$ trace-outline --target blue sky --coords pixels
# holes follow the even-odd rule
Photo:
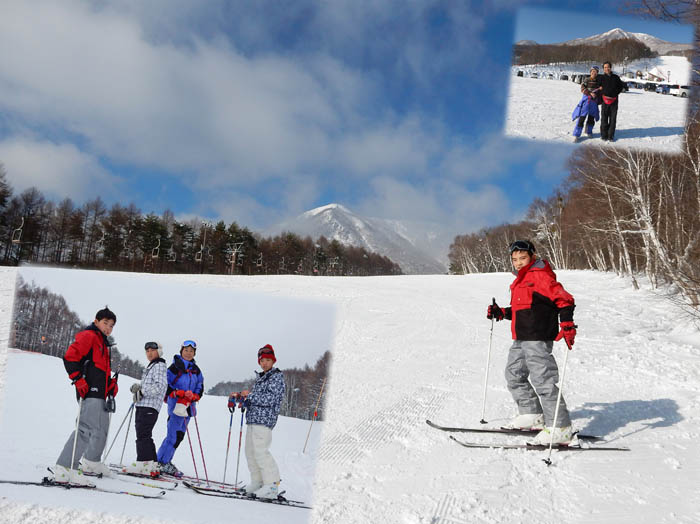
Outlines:
[[[666,41],[677,43],[693,43],[694,26],[641,18],[634,16],[622,16],[612,13],[601,16],[600,12],[585,10],[578,11],[532,7],[523,7],[517,12],[514,41],[527,40],[533,40],[541,44],[557,43],[577,38],[583,38],[608,31],[618,27],[628,32],[646,33]]]
[[[222,219],[262,229],[314,207],[336,201],[363,215],[437,223],[445,234],[463,233],[521,218],[533,196],[546,197],[565,175],[570,148],[502,138],[510,58],[520,3],[505,0],[477,1],[372,2],[368,0],[207,1],[171,0],[100,2],[4,1],[0,33],[0,158],[16,191],[35,185],[53,200],[69,196],[78,203],[99,195],[108,204],[134,202],[144,213],[171,210],[180,218]],[[590,2],[588,14],[617,15],[619,6],[606,2]],[[556,4],[539,2],[538,9]],[[581,5],[567,0],[563,7]]]

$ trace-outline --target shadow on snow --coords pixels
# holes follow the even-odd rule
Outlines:
[[[571,412],[571,419],[590,419],[587,425],[581,429],[582,433],[590,433],[605,436],[632,423],[641,422],[641,426],[619,437],[626,437],[650,428],[668,427],[677,423],[683,419],[678,410],[678,404],[673,399],[658,399],[654,400],[633,400],[608,403],[586,403]]]

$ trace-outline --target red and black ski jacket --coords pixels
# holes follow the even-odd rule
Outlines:
[[[97,398],[106,399],[106,393],[111,372],[111,356],[104,334],[92,323],[84,330],[77,333],[74,342],[70,345],[63,358],[64,365],[70,379],[75,382],[82,376],[88,384],[89,388],[86,398]]]
[[[512,320],[511,330],[513,339],[531,341],[535,340],[548,341],[554,341],[559,331],[559,321],[573,321],[574,299],[556,279],[555,274],[546,260],[539,259],[520,269],[514,282],[510,285],[511,295],[511,307],[506,309],[506,317]]]

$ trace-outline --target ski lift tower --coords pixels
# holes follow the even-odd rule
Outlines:
[[[207,230],[212,224],[203,220],[202,225],[204,230],[203,241],[200,246],[200,250],[195,254],[195,262],[201,263],[200,274],[203,274],[204,270],[204,263],[203,259],[204,252],[206,248],[206,240]]]
[[[238,262],[239,252],[242,258],[243,242],[239,242],[229,246],[231,250],[230,258],[230,262],[229,273],[231,275],[235,274],[235,267]],[[241,263],[237,265],[242,265]]]

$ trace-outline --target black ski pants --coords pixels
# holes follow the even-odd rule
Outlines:
[[[618,101],[616,100],[611,104],[601,103],[601,123],[600,127],[601,137],[604,140],[612,140],[614,137],[616,126],[616,120],[618,108]]]
[[[158,418],[159,413],[156,409],[148,407],[136,407],[135,425],[136,435],[136,439],[137,461],[153,461],[157,460],[155,444],[152,438],[152,431]]]

